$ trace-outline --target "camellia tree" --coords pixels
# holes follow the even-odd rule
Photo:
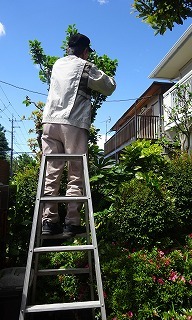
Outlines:
[[[183,21],[192,16],[192,0],[164,0],[166,1],[158,0],[135,0],[132,6],[139,13],[138,17],[143,19],[143,21],[150,25],[155,31],[155,34],[159,34],[163,35],[167,29],[172,30],[175,23],[179,25],[183,25]]]
[[[47,85],[49,90],[49,88],[52,68],[54,63],[60,57],[47,55],[45,54],[40,42],[37,40],[30,40],[29,43],[30,48],[30,52],[32,59],[33,63],[39,66],[39,77],[41,81]],[[36,152],[41,148],[42,121],[42,115],[43,111],[44,103],[40,102],[34,102],[27,96],[24,102],[28,107],[32,102],[35,106],[35,109],[32,113],[30,118],[34,120],[35,124],[35,129],[32,129],[31,132],[35,132],[37,135],[37,140],[30,139],[30,146],[33,151]],[[88,60],[96,65],[99,69],[103,70],[106,74],[114,77],[118,63],[116,59],[112,61],[105,53],[103,56],[99,56],[95,51],[91,53]],[[91,95],[92,109],[92,123],[94,122],[97,112],[98,108],[100,108],[102,104],[106,99],[107,97],[97,92],[92,91]],[[66,39],[62,43],[61,49],[64,51],[64,57],[66,54],[67,44],[70,36],[79,32],[75,26],[76,25],[69,25],[69,26],[66,32]],[[92,143],[96,143],[98,130],[92,125],[90,132],[90,140]]]

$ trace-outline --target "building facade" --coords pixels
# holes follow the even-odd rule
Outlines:
[[[155,140],[160,138],[165,131],[171,139],[172,131],[168,122],[168,117],[164,106],[168,107],[173,105],[176,88],[176,84],[183,84],[188,83],[191,91],[192,87],[192,25],[191,25],[152,72],[148,77],[152,79],[157,79],[151,85],[135,102],[122,116],[114,125],[110,131],[114,131],[114,135],[104,144],[104,151],[105,157],[112,157],[117,160],[123,148],[138,139],[146,139]]]
[[[192,24],[178,40],[175,44],[149,76],[150,78],[157,79],[161,79],[173,81],[176,84],[163,94],[164,116],[164,130],[168,138],[171,140],[174,138],[175,134],[174,128],[175,124],[170,122],[167,109],[168,110],[173,108],[175,104],[176,88],[177,85],[187,85],[188,90],[192,93]],[[192,132],[190,139],[192,142]]]

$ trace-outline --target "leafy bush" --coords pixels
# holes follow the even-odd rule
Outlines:
[[[26,248],[28,248],[32,222],[33,218],[34,209],[37,186],[38,174],[39,164],[30,166],[26,167],[24,171],[18,171],[13,180],[11,186],[10,197],[9,220],[9,229],[8,250],[9,264],[13,264],[15,266],[22,266],[26,264],[27,252]]]
[[[96,212],[104,210],[109,208],[110,204],[116,201],[116,196],[120,194],[122,189],[121,187],[124,182],[128,182],[135,178],[140,179],[145,179],[149,185],[158,186],[158,180],[162,178],[162,174],[166,171],[168,162],[165,157],[161,155],[163,150],[161,145],[158,143],[153,143],[149,141],[142,140],[144,141],[137,141],[130,145],[125,148],[120,159],[120,163],[113,165],[109,162],[108,168],[102,166],[101,170],[94,172],[90,179],[93,202],[94,208]]]
[[[185,237],[190,231],[192,220],[191,210],[192,206],[192,201],[191,197],[192,191],[192,158],[187,155],[182,155],[174,160],[166,161],[162,155],[157,156],[162,159],[157,161],[160,165],[156,166],[151,156],[149,167],[157,169],[147,171],[145,161],[142,167],[140,162],[139,170],[130,178],[129,171],[130,165],[127,154],[124,158],[125,163],[122,161],[118,167],[111,169],[116,174],[113,178],[112,182],[107,183],[106,190],[110,196],[110,204],[109,208],[95,214],[98,238],[107,241],[116,241],[121,242],[124,246],[127,241],[129,246],[139,249],[144,246],[149,248],[155,245],[160,245],[164,247],[176,246],[184,241]],[[128,155],[133,158],[132,151],[134,154],[134,147],[128,149]],[[118,171],[122,177],[124,171],[124,178],[118,181]],[[132,171],[133,173],[134,168],[138,168],[136,159]],[[119,183],[114,187],[115,181]]]
[[[162,157],[163,150],[162,146],[158,143],[152,143],[151,140],[137,140],[137,141],[130,145],[124,148],[124,149],[120,158],[120,164],[129,171],[133,171],[133,172],[138,170],[144,172],[148,172],[152,170],[155,172],[159,172],[160,173],[165,170],[165,166],[167,162],[165,157],[163,155]]]
[[[175,205],[177,212],[180,217],[180,221],[178,221],[178,226],[177,231],[181,234],[189,233],[191,229],[192,219],[192,196],[191,198],[192,190],[192,157],[185,153],[184,153],[177,157],[170,162],[166,183],[173,197],[175,197]]]
[[[191,307],[192,299],[192,234],[187,239],[186,246],[176,250],[164,251],[155,247],[151,250],[145,249],[133,252],[114,243],[108,244],[103,242],[100,251],[101,263],[103,275],[107,311],[109,320],[113,319],[120,320],[132,318],[137,320],[166,319],[191,319],[192,313]]]
[[[128,154],[120,164],[122,174],[124,169],[124,177],[111,193],[111,203],[109,208],[95,214],[95,218],[97,229],[97,236],[99,240],[99,249],[103,274],[103,280],[106,298],[108,320],[137,319],[165,319],[174,320],[192,319],[192,311],[191,307],[192,297],[191,277],[192,271],[192,246],[191,233],[186,246],[185,237],[191,232],[192,158],[185,153],[170,161],[164,159],[158,160],[158,166],[149,161],[149,170],[145,167],[147,162],[137,165],[140,160],[139,151],[135,160],[129,147]],[[130,166],[134,160],[132,170],[136,174],[128,175]],[[129,161],[131,156],[133,161]]]
[[[161,155],[162,151],[161,147],[148,141],[138,142],[126,148],[119,164],[111,166],[110,162],[104,160],[101,154],[99,159],[94,155],[91,160],[91,188],[95,213],[95,221],[106,301],[108,320],[121,320],[125,319],[150,320],[156,319],[175,320],[192,319],[191,301],[192,297],[192,240],[191,229],[192,159],[187,155],[182,155],[170,160]],[[18,172],[13,183],[17,190],[10,209],[10,229],[9,254],[15,264],[25,265],[28,244],[34,207],[38,174],[38,165],[26,168],[23,172]],[[60,301],[81,301],[87,298],[88,292],[87,278],[81,275],[58,275],[54,280],[46,278],[42,280],[38,288],[40,301],[45,296],[46,301],[55,302]],[[49,268],[85,267],[86,263],[83,255],[79,253],[75,256],[69,252],[54,254],[45,257],[41,262]],[[62,193],[66,187],[66,171],[61,184]]]
[[[110,211],[112,215],[112,223],[114,224],[113,233],[113,240],[123,243],[127,242],[130,247],[140,248],[144,246],[149,248],[168,236],[171,238],[171,233],[177,223],[177,215],[176,215],[174,199],[167,193],[161,190],[156,190],[155,188],[147,186],[145,182],[134,179],[129,182],[121,184],[120,192],[117,196],[114,203],[111,206]]]

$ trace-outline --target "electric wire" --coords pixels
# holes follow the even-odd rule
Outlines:
[[[1,85],[0,86],[0,87],[4,94],[6,98],[9,103],[9,104],[13,109],[17,115],[21,120],[22,121],[23,121],[22,117],[19,115],[17,111],[9,100],[6,94]],[[25,129],[25,130],[27,134],[27,131],[25,127],[24,122],[23,125]]]
[[[0,80],[0,82],[13,87],[17,89],[22,90],[33,93],[40,95],[47,96],[49,95],[41,92],[40,92],[29,89],[12,84],[8,82],[6,82],[2,80]],[[149,95],[151,96],[146,96],[134,98],[121,99],[111,100],[107,100],[104,102],[122,102],[133,101],[145,99],[155,96],[153,95]]]
[[[23,122],[24,120],[28,120],[26,119],[22,119],[22,118],[9,100],[6,94],[1,85],[0,86],[0,87],[8,102],[8,103],[7,107],[6,104],[2,101],[1,97],[0,100],[4,107],[4,109],[1,109],[0,107],[0,111],[4,113],[10,122],[10,119],[4,111],[7,110],[12,116],[12,114],[8,108],[11,106],[16,114],[19,118],[21,120],[16,120],[16,119],[13,121],[17,122],[21,121],[21,123],[22,123],[26,133],[28,136],[28,133]],[[109,103],[115,103],[133,101],[137,102],[137,101],[150,98],[157,95],[149,95],[151,96],[146,96],[134,98],[121,99],[107,100],[104,102]],[[32,93],[44,96],[45,96],[49,95],[47,94],[29,89],[15,85],[11,83],[0,80],[0,83],[13,87],[19,90],[21,90]],[[16,138],[14,137],[14,142],[18,148],[20,144],[15,140]],[[21,134],[22,132],[22,138],[24,135],[22,131],[20,127]],[[22,145],[26,145],[28,144],[24,144]],[[10,132],[9,130],[8,132]],[[23,153],[25,153],[24,151]]]
[[[28,89],[14,85],[10,83],[0,80],[0,82],[13,87],[18,89],[33,93],[46,96],[48,95],[44,93],[42,93]]]
[[[0,87],[5,97],[8,102],[8,103],[7,107],[1,98],[0,100],[4,107],[5,108],[1,109],[0,110],[5,115],[9,122],[8,128],[10,128],[10,130],[6,129],[5,130],[13,135],[14,141],[14,143],[16,143],[16,139],[13,132],[12,132],[14,128],[19,128],[21,133],[20,139],[24,141],[23,139],[25,135],[23,132],[23,131],[20,126],[18,127],[14,126],[14,123],[17,122],[22,122],[24,129],[27,135],[28,135],[28,133],[21,117],[17,112],[11,103],[7,95],[3,89],[1,85]],[[16,113],[20,120],[17,120],[13,118],[13,115],[9,109],[9,106],[11,106]],[[5,112],[5,110],[9,112],[12,117],[12,120]],[[19,148],[21,152],[23,150],[18,146],[21,144],[17,143],[17,148]],[[12,122],[11,129],[10,127],[10,123]],[[26,144],[25,144],[26,146],[28,145]]]

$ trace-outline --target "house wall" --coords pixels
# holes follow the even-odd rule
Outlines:
[[[151,105],[152,111],[153,109],[153,114],[151,115],[158,116],[160,115],[160,109],[159,100],[159,96],[155,97],[154,97],[150,103]]]
[[[180,79],[184,78],[192,69],[192,58],[180,71]]]
[[[156,97],[153,97],[150,101],[149,100],[147,104],[140,109],[141,110],[137,112],[137,114],[144,115],[150,115],[159,116],[160,114],[160,109],[158,97],[154,96]],[[151,113],[150,111],[151,109]]]
[[[173,124],[170,124],[168,119],[168,115],[166,109],[169,108],[173,108],[174,104],[174,96],[176,85],[187,84],[187,82],[190,86],[189,90],[190,89],[192,92],[192,64],[191,66],[191,70],[179,81],[172,87],[166,92],[163,95],[164,116],[164,130],[166,131],[173,127]]]
[[[166,109],[171,108],[174,106],[174,101],[175,89],[176,85],[187,84],[189,84],[189,89],[192,93],[192,62],[186,66],[182,69],[183,74],[185,74],[180,81],[179,81],[165,93],[164,93],[163,97],[164,113],[164,130],[169,138],[172,139],[174,138],[175,134],[174,127],[174,123],[170,123],[168,118],[168,114],[166,110]],[[187,73],[184,73],[189,69],[191,70]],[[191,142],[192,140],[192,133],[191,135]]]

